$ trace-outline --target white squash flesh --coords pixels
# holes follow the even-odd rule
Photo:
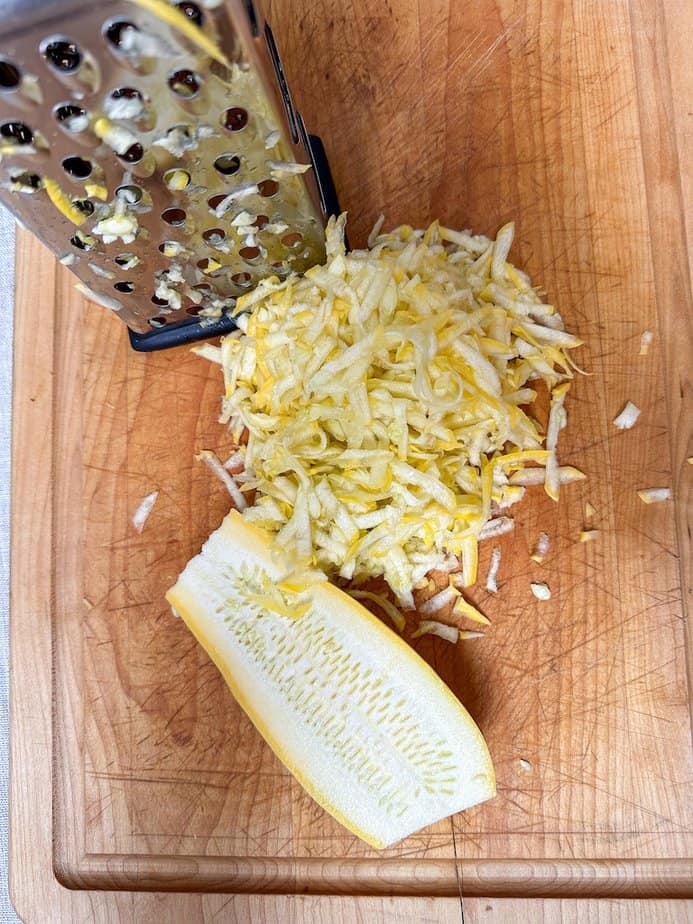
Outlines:
[[[272,749],[315,800],[351,831],[376,848],[384,848],[427,825],[491,797],[495,791],[494,772],[486,744],[474,721],[432,669],[401,639],[350,596],[325,581],[301,582],[300,575],[290,575],[282,552],[266,533],[232,511],[185,569],[166,598],[214,660],[235,697]]]

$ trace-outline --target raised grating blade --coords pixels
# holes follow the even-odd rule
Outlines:
[[[272,31],[255,5],[234,0],[112,0],[98,5],[82,0],[0,0],[0,196],[22,224],[35,234],[80,278],[79,289],[128,323],[135,347],[149,349],[199,338],[230,327],[236,299],[266,277],[301,272],[324,259],[324,219],[334,207],[329,173],[322,164],[319,142],[306,134],[302,119],[293,106]]]

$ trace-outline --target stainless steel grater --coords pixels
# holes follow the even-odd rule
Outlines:
[[[127,324],[136,349],[155,349],[208,336],[234,327],[230,315],[238,297],[264,277],[303,271],[324,258],[323,221],[338,207],[320,140],[309,135],[291,99],[272,29],[252,0],[111,0],[97,5],[84,0],[0,0],[0,196],[22,224],[37,235],[81,279],[77,286],[90,298],[118,314]]]

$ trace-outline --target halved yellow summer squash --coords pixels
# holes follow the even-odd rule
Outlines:
[[[375,848],[384,848],[427,825],[487,799],[495,794],[495,777],[487,746],[475,722],[433,670],[400,638],[351,597],[327,582],[289,572],[287,558],[268,535],[232,511],[184,570],[166,598],[213,659],[235,697],[266,741],[311,796],[343,825]]]

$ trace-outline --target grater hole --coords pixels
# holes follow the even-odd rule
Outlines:
[[[251,284],[252,278],[250,274],[245,272],[237,273],[231,276],[231,281],[235,284],[240,287],[246,287]]]
[[[144,147],[138,142],[134,142],[123,154],[116,154],[124,163],[132,164],[139,162],[144,155]]]
[[[17,88],[21,82],[21,73],[18,67],[12,62],[3,58],[0,62],[0,90],[12,90]]]
[[[133,87],[126,86],[124,87],[119,87],[110,92],[110,97],[115,100],[124,99],[135,99],[141,102],[143,101],[143,97],[140,91]]]
[[[166,318],[159,316],[149,319],[148,322],[151,327],[156,329],[164,327],[167,323]]]
[[[268,198],[274,196],[277,192],[279,187],[277,181],[270,179],[266,179],[258,182],[258,190],[260,195]]]
[[[186,171],[176,168],[165,171],[163,176],[163,180],[168,189],[174,191],[182,191],[191,183],[191,175]]]
[[[11,183],[12,189],[24,192],[31,193],[39,189],[42,183],[41,178],[38,174],[26,172],[22,172],[11,175]]]
[[[216,194],[208,199],[207,203],[209,207],[214,212],[218,207],[226,198],[226,194]]]
[[[248,113],[243,107],[232,107],[224,111],[222,118],[222,124],[228,131],[239,131],[246,127],[248,120]]]
[[[198,94],[201,86],[200,79],[194,71],[187,69],[180,69],[171,73],[167,80],[169,88],[178,96],[185,99],[192,99]]]
[[[257,37],[259,34],[259,29],[258,18],[253,1],[254,0],[244,0],[244,4],[248,18],[253,37]]]
[[[54,36],[42,43],[41,52],[46,60],[52,67],[61,72],[67,74],[73,73],[78,70],[82,62],[82,55],[76,43],[63,36]]]
[[[124,34],[127,30],[132,30],[139,31],[137,27],[133,22],[125,20],[116,20],[105,26],[104,33],[106,39],[116,48],[121,48]]]
[[[183,209],[175,208],[167,208],[161,214],[162,220],[168,224],[176,227],[183,225],[186,219],[186,213]]]
[[[177,257],[185,251],[185,247],[182,243],[175,241],[164,241],[159,245],[158,250],[165,256],[170,259]]]
[[[114,259],[115,263],[120,266],[130,266],[133,262],[138,260],[136,254],[129,252],[124,252],[117,255]]]
[[[222,82],[227,85],[231,84],[235,82],[235,76],[233,70],[215,59],[214,59],[209,62],[209,72],[216,77]]]
[[[213,228],[206,230],[202,233],[202,237],[205,242],[211,246],[215,247],[224,241],[226,236],[224,231],[220,228]]]
[[[144,109],[144,99],[142,93],[134,87],[125,86],[114,89],[107,97],[104,104],[104,110],[109,117],[115,119],[136,119],[141,116]]]
[[[254,226],[261,230],[267,225],[269,221],[269,216],[262,214],[258,215],[253,223]]]
[[[193,305],[186,308],[186,313],[191,316],[198,316],[202,312],[203,308],[201,305]]]
[[[138,186],[130,184],[131,185],[123,185],[117,188],[115,194],[118,198],[124,201],[128,204],[133,205],[137,204],[142,200],[143,190]]]
[[[54,116],[63,129],[70,133],[75,134],[82,132],[88,127],[89,119],[87,112],[81,107],[75,104],[70,103],[66,103],[57,106],[54,110]]]
[[[153,294],[150,300],[155,306],[161,307],[165,307],[169,304],[168,300],[159,297]]]
[[[73,200],[74,207],[78,209],[81,213],[87,216],[91,216],[94,212],[94,205],[91,201],[87,199],[82,200],[76,199],[78,200]]]
[[[247,261],[252,261],[257,259],[260,255],[260,248],[253,246],[245,246],[239,249],[239,256],[243,259]]]
[[[70,243],[76,248],[80,250],[87,251],[95,250],[95,246],[86,240],[78,233],[77,233],[70,238]]]
[[[228,153],[219,156],[214,162],[215,169],[221,174],[225,176],[230,176],[235,174],[240,168],[240,158],[236,155]]]
[[[33,132],[25,123],[18,121],[9,121],[0,125],[0,136],[4,138],[12,141],[16,144],[22,146],[31,144],[34,138]]]
[[[204,258],[197,261],[196,266],[203,272],[211,275],[221,269],[219,262],[213,258]]]
[[[281,242],[285,247],[292,248],[298,246],[303,240],[303,235],[299,232],[291,232],[286,234],[281,238]]]
[[[62,161],[62,166],[65,172],[71,177],[78,180],[83,180],[87,178],[91,175],[93,168],[91,162],[79,156],[74,155],[66,158]]]
[[[196,4],[187,0],[183,0],[180,2],[176,3],[176,7],[188,17],[197,27],[202,26],[204,18],[201,10]]]
[[[119,281],[114,284],[114,289],[122,293],[128,294],[132,293],[135,289],[135,284],[130,281]]]

